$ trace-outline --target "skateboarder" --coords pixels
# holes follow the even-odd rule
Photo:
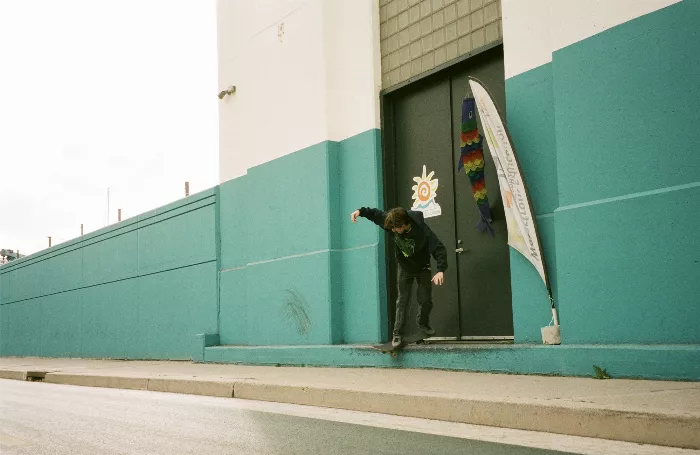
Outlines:
[[[396,304],[396,314],[392,342],[393,348],[398,346],[402,343],[405,320],[405,311],[410,298],[410,293],[414,280],[417,281],[417,299],[419,307],[419,313],[417,322],[420,329],[431,337],[436,332],[429,324],[430,313],[432,309],[431,270],[430,255],[437,261],[437,272],[432,278],[432,283],[436,285],[442,285],[444,281],[444,272],[447,267],[447,256],[445,247],[429,227],[425,224],[423,213],[419,211],[408,211],[400,206],[387,212],[373,208],[363,207],[351,213],[351,220],[354,224],[360,216],[368,219],[387,231],[394,232],[395,252],[398,265],[398,296]]]

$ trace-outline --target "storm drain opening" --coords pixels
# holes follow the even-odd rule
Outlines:
[[[25,380],[27,381],[36,382],[40,382],[44,380],[45,378],[46,372],[38,371],[27,371],[26,374]]]

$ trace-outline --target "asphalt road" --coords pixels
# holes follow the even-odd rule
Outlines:
[[[276,413],[274,404],[266,404],[272,411],[247,409],[241,400],[140,391],[94,388],[4,380],[0,380],[0,451],[3,455],[16,454],[173,454],[197,453],[214,454],[399,454],[403,455],[446,454],[552,454],[560,452],[429,434]]]

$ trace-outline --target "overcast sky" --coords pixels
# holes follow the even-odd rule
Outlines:
[[[218,137],[215,0],[0,0],[0,249],[7,248],[30,254],[48,247],[48,236],[53,236],[53,245],[79,236],[82,222],[87,234],[107,224],[107,192],[110,187],[110,223],[116,222],[118,207],[125,219],[184,197],[184,182],[189,180],[191,194],[218,184]]]

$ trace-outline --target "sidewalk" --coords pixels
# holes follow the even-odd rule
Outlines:
[[[458,422],[677,447],[700,449],[700,382],[647,381],[614,379],[600,380],[582,378],[506,375],[415,369],[274,367],[191,363],[183,361],[134,361],[0,357],[0,379],[41,380],[52,383],[158,391],[260,400],[373,412]]]

